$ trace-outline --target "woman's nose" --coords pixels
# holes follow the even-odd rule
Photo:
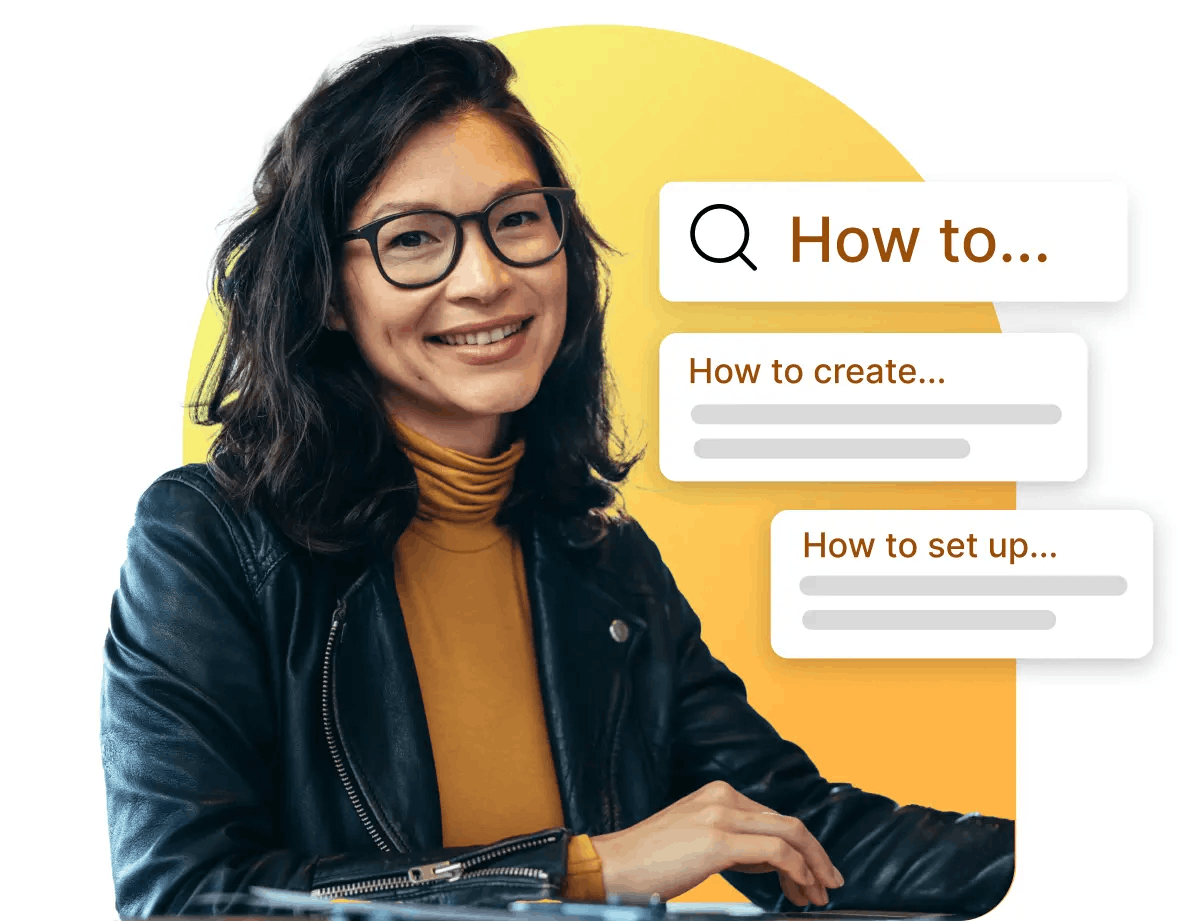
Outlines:
[[[507,289],[511,279],[511,269],[497,258],[488,246],[478,223],[470,223],[464,229],[463,248],[457,264],[448,278],[446,293],[452,299],[473,299],[485,304],[495,300]]]

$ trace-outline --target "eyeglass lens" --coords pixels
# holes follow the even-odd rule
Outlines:
[[[385,273],[393,281],[401,284],[416,285],[432,281],[442,276],[454,258],[455,244],[455,224],[442,214],[418,213],[400,216],[383,225],[378,232],[377,242],[379,258]],[[556,197],[537,192],[531,192],[506,199],[496,204],[487,215],[487,229],[498,250],[515,264],[532,264],[548,258],[560,245],[564,225],[561,204]]]

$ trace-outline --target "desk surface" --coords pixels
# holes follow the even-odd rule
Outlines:
[[[800,913],[763,913],[751,916],[762,921],[779,921],[784,918],[790,921],[961,921],[960,916],[916,913],[841,910],[837,911],[816,911]],[[279,916],[252,915],[216,916],[212,921],[275,921]],[[745,916],[736,914],[721,916],[710,914],[692,914],[685,912],[671,912],[671,916],[683,919],[711,919],[715,917],[736,918]],[[327,910],[325,914],[308,914],[299,916],[314,919],[332,919],[343,913],[328,914]],[[347,914],[350,919],[360,918],[370,921],[369,905],[365,911]],[[153,916],[147,921],[176,921],[178,916]],[[452,921],[454,914],[453,908],[446,908],[442,918]]]
[[[743,919],[774,921],[781,919],[819,918],[823,921],[961,921],[957,916],[931,913],[835,910],[781,914],[764,912],[746,903],[657,903],[648,905],[553,902],[518,902],[506,909],[390,902],[332,902],[311,897],[305,893],[255,888],[252,896],[256,906],[290,909],[298,914],[350,921],[383,921],[390,918],[399,921],[739,921]]]

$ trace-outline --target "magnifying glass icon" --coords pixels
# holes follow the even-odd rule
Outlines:
[[[744,251],[749,242],[750,230],[747,220],[739,210],[729,204],[713,204],[704,208],[697,213],[691,225],[690,232],[691,244],[698,255],[707,261],[714,263],[726,263],[738,258],[745,262],[752,270],[756,271],[756,265],[746,256]],[[712,256],[703,250],[697,242],[696,229],[702,217],[715,210],[722,210],[730,212],[740,220],[743,230],[742,242],[731,255],[719,257]]]

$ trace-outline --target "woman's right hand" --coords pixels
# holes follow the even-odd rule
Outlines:
[[[605,890],[611,894],[648,896],[656,893],[664,900],[680,895],[713,874],[729,870],[752,873],[777,872],[785,895],[798,906],[828,904],[826,888],[837,888],[845,882],[822,847],[799,819],[779,814],[742,795],[726,782],[712,782],[641,822],[621,831],[590,838],[601,861]]]

